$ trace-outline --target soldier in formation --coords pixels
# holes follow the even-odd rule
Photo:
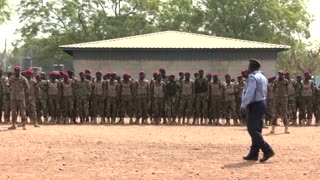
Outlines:
[[[10,129],[16,129],[17,115],[21,115],[21,126],[25,129],[28,116],[35,127],[42,123],[63,124],[83,123],[106,124],[124,124],[127,116],[130,124],[169,124],[208,125],[245,125],[245,117],[239,112],[243,90],[246,85],[247,74],[245,70],[233,80],[230,74],[224,75],[224,80],[220,80],[218,73],[204,73],[204,69],[194,73],[193,79],[190,72],[180,72],[177,79],[174,74],[167,76],[165,68],[160,68],[158,72],[153,72],[153,79],[148,82],[146,73],[142,71],[138,74],[139,78],[135,81],[128,72],[121,77],[115,72],[96,72],[95,77],[91,76],[91,71],[87,70],[79,73],[79,79],[76,78],[73,71],[61,72],[51,72],[48,79],[45,73],[35,74],[30,70],[20,73],[20,67],[16,67],[13,73],[8,72],[6,77],[1,76],[3,71],[0,68],[0,104],[4,112],[4,122],[13,124]],[[315,125],[320,124],[320,88],[316,86],[309,72],[304,73],[304,80],[299,74],[292,80],[290,72],[279,71],[277,77],[269,77],[268,82],[267,112],[265,118],[266,124],[272,126],[271,133],[275,133],[276,126],[283,122],[285,129],[285,133],[289,133],[288,125],[297,126],[311,125],[313,114],[316,119]],[[279,117],[283,121],[277,121]],[[297,115],[299,110],[299,118]]]

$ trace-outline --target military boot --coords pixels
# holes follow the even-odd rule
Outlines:
[[[224,125],[229,126],[230,126],[230,119],[226,119],[226,124]]]
[[[124,117],[121,117],[118,123],[116,124],[124,124]],[[130,125],[132,120],[133,119],[130,119]]]
[[[8,128],[8,130],[15,130],[16,128],[16,122],[13,122],[11,127]]]
[[[100,124],[105,124],[105,117],[103,116],[102,115]]]
[[[22,120],[22,126],[23,130],[28,130],[26,128],[26,124],[27,120],[25,119],[26,120]]]
[[[290,132],[288,130],[288,126],[285,126],[285,134],[289,134]]]
[[[272,131],[271,129],[270,134],[274,134],[275,132],[275,127],[276,126],[272,125]]]
[[[312,122],[312,119],[308,119],[307,121],[307,125],[310,126],[311,126]]]
[[[115,124],[116,120],[116,118],[112,117],[111,120],[111,124]]]

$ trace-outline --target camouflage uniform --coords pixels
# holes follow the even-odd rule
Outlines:
[[[301,106],[300,119],[302,120],[302,124],[304,124],[304,121],[307,120],[307,124],[310,125],[311,125],[312,115],[313,95],[314,85],[312,81],[311,80],[305,81],[305,79],[302,83],[301,96],[301,102],[300,100]]]
[[[142,116],[142,124],[149,123],[147,122],[148,114],[148,105],[150,89],[149,85],[149,81],[144,79],[145,80],[137,80],[134,84],[134,88],[136,92],[136,100],[137,100],[136,104],[135,104],[137,108],[136,113],[136,124],[139,124],[139,120]]]
[[[177,95],[178,89],[178,85],[176,81],[168,81],[166,85],[165,107],[166,117],[167,118],[169,123],[172,124],[176,123],[175,121],[176,111],[176,107],[178,98]]]
[[[115,122],[116,117],[117,113],[117,106],[119,93],[119,84],[117,80],[111,81],[113,80],[107,80],[106,83],[106,87],[105,85],[106,90],[105,90],[107,98],[106,99],[106,110],[105,108],[106,115],[108,122],[109,124],[110,122],[110,117],[111,119],[111,123],[114,124]]]
[[[199,118],[201,118],[201,117],[205,120],[203,121],[205,122],[201,121],[201,124],[206,124],[207,115],[208,97],[208,80],[205,78],[200,78],[200,77],[195,80],[195,97],[196,111],[195,116],[196,120],[195,124],[199,124]]]
[[[211,104],[212,118],[214,122],[213,123],[217,125],[220,125],[219,120],[221,117],[221,109],[222,101],[223,89],[223,85],[219,82],[221,81],[214,82],[214,81],[210,83],[210,94]]]
[[[234,121],[234,125],[238,124],[236,116],[235,105],[235,94],[237,93],[234,82],[233,84],[231,81],[230,84],[226,83],[223,86],[223,92],[224,108],[224,115],[226,119],[226,125],[230,125],[230,116]]]
[[[93,119],[94,123],[97,123],[97,117],[100,116],[102,120],[101,122],[105,121],[104,120],[104,102],[105,98],[104,89],[105,84],[103,80],[95,80],[93,84],[92,101],[92,109]]]
[[[92,84],[90,80],[84,79],[85,80],[81,80],[77,81],[77,86],[79,95],[77,100],[78,106],[78,111],[81,122],[84,123],[86,120],[88,124],[89,122],[89,100],[91,93],[92,88]]]
[[[60,112],[61,104],[60,87],[60,81],[58,80],[53,80],[55,81],[50,80],[48,84],[49,105],[49,115],[52,117],[51,122],[56,123],[56,122],[60,122],[60,117],[61,113]]]
[[[266,117],[266,121],[269,121],[269,125],[272,125],[274,114],[274,96],[273,89],[274,85],[272,81],[271,83],[268,83],[267,90],[268,91],[267,96],[267,108]]]
[[[292,121],[292,125],[296,125],[297,124],[296,119],[296,103],[295,90],[296,82],[293,80],[288,80],[288,116],[287,116],[290,121]]]
[[[10,122],[10,114],[11,110],[10,103],[10,94],[9,79],[6,79],[5,81],[4,96],[4,119],[6,123]]]
[[[41,80],[38,82],[39,90],[38,97],[36,99],[36,106],[37,112],[38,122],[41,123],[41,118],[43,115],[44,119],[44,122],[47,123],[48,121],[48,105],[47,107],[48,101],[48,92],[49,84],[47,80]]]
[[[179,118],[178,123],[182,125],[181,120],[185,114],[187,118],[187,123],[190,124],[190,119],[193,111],[192,104],[193,106],[194,94],[194,83],[192,80],[186,81],[187,80],[183,80],[181,81],[180,90],[180,102],[178,108],[178,114],[177,112],[178,118]]]
[[[163,81],[157,82],[159,81],[155,81],[152,85],[151,88],[151,92],[153,99],[153,107],[154,113],[153,111],[154,117],[154,122],[155,124],[159,124],[161,121],[161,117],[163,117],[164,108],[165,104],[165,88],[166,90],[165,84]]]
[[[303,87],[302,81],[298,81],[297,80],[295,89],[296,105],[296,112],[299,112],[299,125],[304,125],[301,123],[304,123],[304,119],[302,119],[303,115],[302,117],[302,111],[303,113],[302,109],[303,109],[301,105],[302,100],[301,91]]]
[[[74,89],[74,82],[70,79],[67,80],[69,81],[62,81],[61,83],[62,101],[62,107],[63,107],[62,111],[62,115],[64,119],[64,123],[70,124],[68,123],[72,123],[74,122],[70,121],[69,120],[70,117],[72,121],[74,117],[74,93],[73,95]]]
[[[273,121],[272,125],[275,126],[277,125],[277,119],[280,117],[283,121],[284,124],[287,128],[288,124],[287,118],[288,92],[288,85],[289,83],[287,79],[280,80],[278,79],[274,81],[273,94],[274,92],[274,110],[273,110],[275,114],[274,113]]]
[[[38,97],[38,93],[39,89],[38,83],[33,79],[28,79],[29,87],[30,87],[27,94],[28,94],[28,99],[26,99],[26,108],[27,106],[26,112],[28,113],[26,113],[30,118],[31,122],[33,122],[36,127],[38,125],[38,121],[36,107],[36,97]]]
[[[19,77],[12,76],[9,80],[9,85],[11,92],[10,100],[12,115],[12,123],[14,127],[15,125],[17,120],[18,112],[19,110],[22,122],[22,126],[25,127],[26,121],[27,120],[26,113],[26,106],[25,101],[26,95],[25,93],[30,89],[29,84],[26,78],[21,76]]]
[[[236,84],[236,93],[235,95],[236,99],[235,103],[236,101],[236,118],[240,120],[240,124],[245,125],[245,118],[243,118],[242,113],[241,114],[240,110],[242,99],[242,93],[244,88],[246,84],[245,81],[241,81],[241,82]]]
[[[134,93],[133,88],[133,83],[130,79],[126,82],[125,80],[121,80],[120,87],[120,119],[119,124],[124,124],[124,118],[126,114],[129,116],[130,120],[130,124],[134,123],[133,122],[133,106],[132,102]]]

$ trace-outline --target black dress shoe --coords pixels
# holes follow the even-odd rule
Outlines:
[[[243,160],[252,161],[257,161],[258,160],[258,156],[248,155],[246,156],[245,157],[244,155]]]
[[[262,163],[266,161],[270,158],[276,154],[271,150],[269,151],[265,153],[264,152],[263,158],[260,159],[261,164]]]

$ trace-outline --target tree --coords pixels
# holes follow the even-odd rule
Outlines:
[[[155,25],[157,26],[160,31],[168,30],[172,30],[188,32],[198,32],[200,28],[202,25],[203,19],[203,15],[202,11],[198,7],[194,5],[192,0],[169,0],[167,1],[166,1],[161,4],[159,12],[156,18],[156,21]]]
[[[7,0],[0,0],[0,24],[1,24],[10,19],[11,15],[11,13],[8,2]]]
[[[311,16],[308,12],[304,0],[236,0],[238,1],[230,0],[202,0],[198,3],[202,8],[205,16],[204,27],[205,31],[213,35],[259,41],[264,42],[289,44],[290,45],[295,44],[297,39],[303,38],[307,38],[310,36],[309,29],[309,25],[311,21]]]

